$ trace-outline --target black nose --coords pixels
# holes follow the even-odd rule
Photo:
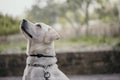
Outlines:
[[[27,25],[27,20],[25,19],[23,19],[21,25],[23,27]]]
[[[23,19],[23,21],[22,19],[23,23],[27,22],[27,20]]]
[[[27,20],[23,19],[21,23],[21,28],[24,28],[27,24]]]

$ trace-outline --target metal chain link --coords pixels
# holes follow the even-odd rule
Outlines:
[[[47,68],[50,66],[45,66],[44,69],[44,76],[45,80],[49,80],[50,76],[51,76],[49,72],[48,73]]]

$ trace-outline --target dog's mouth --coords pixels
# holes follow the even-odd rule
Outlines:
[[[31,39],[32,37],[32,35],[25,29],[27,29],[26,24],[27,26],[27,20],[23,19],[21,26],[21,28]]]

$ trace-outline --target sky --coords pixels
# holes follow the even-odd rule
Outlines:
[[[25,11],[26,10],[31,8],[31,7],[35,2],[35,0],[0,0],[0,13],[5,14],[3,15],[7,14],[13,17],[19,17],[24,15]],[[42,0],[41,4],[39,5],[43,6],[47,5],[45,3],[46,0]],[[53,0],[59,3],[62,2],[67,1],[65,0]],[[112,1],[116,1],[118,0],[114,0]],[[93,10],[92,7],[91,10]]]
[[[26,9],[30,9],[35,0],[0,0],[0,13],[5,14],[3,15],[7,14],[14,17],[22,16],[24,13]]]
[[[13,17],[19,17],[24,15],[25,10],[32,8],[31,7],[35,2],[35,0],[0,0],[0,13],[5,14],[3,15],[7,14]],[[39,5],[44,6],[45,5],[45,1],[47,0],[42,0],[41,4]],[[67,0],[54,0],[58,2],[63,2]]]

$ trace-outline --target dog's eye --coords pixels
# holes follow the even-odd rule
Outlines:
[[[41,28],[41,26],[42,25],[38,24],[36,26]]]

